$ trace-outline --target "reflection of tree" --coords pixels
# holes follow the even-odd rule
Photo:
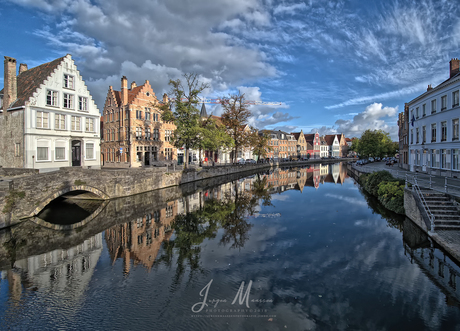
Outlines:
[[[157,258],[157,263],[165,263],[170,266],[173,260],[174,254],[177,254],[177,264],[176,281],[183,274],[187,266],[190,268],[192,275],[195,271],[200,270],[199,262],[201,251],[201,244],[206,239],[215,238],[219,229],[224,231],[220,243],[224,245],[230,245],[230,248],[243,248],[249,238],[248,234],[253,225],[247,221],[247,216],[254,214],[261,199],[264,206],[271,206],[271,198],[267,188],[267,179],[259,177],[253,182],[253,189],[246,191],[239,188],[239,181],[234,182],[233,194],[226,195],[222,200],[214,199],[208,199],[200,209],[183,215],[178,215],[174,222],[173,228],[176,238],[164,243],[163,255]]]
[[[389,227],[395,228],[401,231],[403,230],[403,226],[404,216],[396,213],[387,209],[379,202],[377,198],[369,194],[364,190],[360,188],[360,192],[362,193],[373,212],[381,215],[387,222]]]

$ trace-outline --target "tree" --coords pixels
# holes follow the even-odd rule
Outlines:
[[[247,122],[251,114],[245,102],[244,94],[239,93],[237,94],[222,98],[221,102],[224,112],[221,117],[222,119],[222,123],[226,126],[227,130],[233,140],[234,145],[233,152],[233,160],[235,163],[239,149],[250,145],[250,140],[251,134],[250,130],[246,130]]]
[[[172,137],[173,145],[178,148],[185,147],[186,154],[185,157],[185,169],[188,165],[190,149],[194,148],[198,145],[200,140],[201,126],[200,113],[197,107],[199,102],[198,95],[205,89],[210,86],[199,82],[197,74],[187,73],[183,75],[185,82],[185,87],[180,79],[174,80],[170,80],[169,85],[173,86],[170,95],[174,96],[173,103],[169,102],[161,107],[162,111],[162,120],[166,122],[172,122],[176,125],[176,129]]]
[[[210,116],[202,122],[201,132],[200,135],[201,139],[199,143],[200,153],[200,162],[201,160],[201,150],[215,151],[221,149],[221,148],[230,149],[234,146],[232,137],[227,133],[226,127],[218,123]]]
[[[253,128],[251,133],[250,144],[253,149],[253,154],[258,156],[258,159],[265,158],[268,152],[272,150],[272,149],[269,144],[271,138],[270,137],[266,132],[257,132],[259,131]]]
[[[362,135],[355,147],[356,147],[356,152],[365,157],[382,157],[386,155],[394,155],[395,151],[393,147],[394,145],[388,133],[381,130],[366,130]]]

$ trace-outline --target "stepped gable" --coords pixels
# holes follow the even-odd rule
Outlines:
[[[25,102],[29,100],[37,90],[42,85],[61,63],[65,56],[52,61],[27,70],[21,73],[17,77],[17,98],[8,108],[20,107],[25,105]],[[0,92],[3,95],[3,88]]]

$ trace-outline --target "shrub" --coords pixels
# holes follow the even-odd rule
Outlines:
[[[378,186],[378,196],[379,200],[386,208],[391,210],[399,214],[404,214],[404,182],[400,181],[383,181]]]
[[[366,181],[365,189],[371,194],[375,196],[379,196],[378,188],[379,190],[379,184],[386,181],[395,181],[396,179],[387,171],[378,171],[380,172],[375,172],[369,175]]]

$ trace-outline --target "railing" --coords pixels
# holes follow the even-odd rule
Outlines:
[[[430,221],[430,232],[434,232],[434,220],[435,220],[434,216],[430,210],[423,195],[417,182],[417,178],[415,178],[415,182],[412,186],[412,191],[415,192],[421,202],[425,212],[428,217]]]

